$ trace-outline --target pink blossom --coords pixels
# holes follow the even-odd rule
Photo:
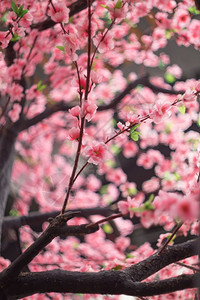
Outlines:
[[[117,168],[115,169],[111,169],[111,170],[107,172],[106,176],[107,180],[108,180],[116,184],[116,185],[120,185],[120,184],[125,182],[127,179],[127,175],[123,172],[121,168]]]
[[[196,83],[195,88],[196,92],[200,93],[200,81]]]
[[[114,1],[109,3],[108,6],[109,6],[109,10],[110,14],[113,19],[121,19],[125,18],[128,11],[128,5],[127,3],[123,4],[122,2],[122,6],[120,8],[116,8],[115,6],[117,2],[116,0]]]
[[[198,218],[199,218],[199,209],[200,209],[198,201],[198,197],[196,197],[191,194],[183,197],[177,202],[176,209],[177,216],[178,216],[184,221],[188,221],[186,220],[192,221]]]
[[[159,179],[155,177],[153,177],[149,180],[144,182],[142,186],[142,190],[147,193],[150,193],[156,191],[158,189],[159,189],[160,186]]]
[[[96,191],[100,189],[101,185],[101,181],[98,179],[92,174],[88,176],[87,181],[87,188],[92,191]]]
[[[128,210],[129,206],[128,203],[125,201],[120,201],[117,203],[119,211],[124,215],[127,215],[129,212],[129,208]]]
[[[119,237],[116,239],[116,243],[115,244],[118,249],[123,252],[127,249],[130,244],[130,239],[125,237]]]
[[[98,73],[93,70],[91,70],[91,78],[92,82],[96,83],[100,83],[102,79],[102,76],[98,74]]]
[[[193,19],[190,24],[189,27],[189,37],[191,42],[195,44],[199,45],[200,37],[200,20],[194,19]]]
[[[181,99],[186,102],[195,101],[197,99],[197,95],[194,93],[195,91],[191,89],[188,88],[186,91],[180,98]]]
[[[11,34],[9,34],[8,30],[7,32],[3,31],[0,31],[0,45],[3,49],[7,47],[9,42],[12,37]]]
[[[21,112],[21,106],[18,104],[14,104],[12,108],[13,109],[9,111],[9,117],[11,118],[12,122],[14,122],[18,120],[20,112]]]
[[[130,214],[130,218],[132,218],[135,212],[134,211],[135,208],[139,208],[144,198],[139,195],[139,197],[130,198],[132,197],[128,196],[126,200],[127,201],[119,201],[118,203],[118,207],[121,213],[124,214],[128,214],[128,213]]]
[[[138,151],[138,147],[136,143],[132,141],[128,141],[129,142],[125,143],[123,150],[123,153],[126,158],[134,157],[137,153]]]
[[[19,23],[22,27],[26,27],[25,28],[30,26],[32,22],[33,18],[32,14],[29,12],[27,12],[20,21]]]
[[[107,51],[112,50],[114,47],[114,42],[112,33],[109,31],[105,36],[106,31],[102,34],[103,33],[99,33],[94,37],[93,42],[96,47],[98,47],[98,51],[101,53],[103,53]]]
[[[170,103],[165,102],[161,101],[157,101],[155,105],[154,105],[152,109],[149,109],[149,114],[151,119],[156,123],[158,123],[164,120],[170,116],[170,110],[169,112],[170,107]]]
[[[26,90],[26,99],[28,100],[32,100],[38,96],[40,94],[38,90],[37,89],[37,85],[35,84],[33,85],[32,86],[32,87]]]
[[[53,6],[51,5],[49,5],[48,15],[51,17],[54,22],[58,22],[59,23],[61,22],[68,23],[69,19],[69,8],[67,8],[65,3],[61,1],[55,1],[53,2]],[[55,7],[55,11],[54,9]]]
[[[122,193],[123,197],[132,196],[130,195],[135,195],[137,193],[136,184],[133,182],[127,182],[125,183],[121,185],[120,184],[120,189]]]
[[[69,108],[69,112],[72,116],[76,117],[79,117],[81,109],[80,110],[80,106],[76,106],[74,107],[70,109]]]
[[[74,128],[71,128],[68,132],[68,139],[73,141],[74,140],[78,141],[80,136],[80,129],[78,128],[72,127]]]
[[[188,10],[180,8],[181,9],[179,9],[175,12],[172,24],[172,26],[178,29],[185,28],[189,25],[190,20],[190,16]]]
[[[6,268],[9,266],[10,262],[8,259],[4,259],[3,257],[0,257],[0,271],[4,271],[2,270]]]
[[[86,147],[85,152],[86,156],[89,156],[89,162],[97,165],[98,164],[105,161],[106,158],[107,148],[105,144],[101,142],[92,142],[92,144],[91,145]]]
[[[74,33],[69,33],[69,35],[67,34],[63,35],[63,41],[65,49],[65,52],[71,57],[72,61],[77,61],[78,57],[76,53],[75,53],[79,48],[79,41],[78,36]]]
[[[121,131],[125,130],[127,127],[128,126],[126,126],[120,122],[119,123],[118,121],[117,126],[120,130]]]
[[[182,72],[181,68],[177,65],[173,64],[173,65],[168,67],[166,70],[166,72],[171,74],[175,76],[177,78],[181,78]]]
[[[83,116],[89,121],[93,118],[95,114],[97,109],[97,105],[89,102],[87,101],[86,100],[83,104],[82,108],[81,109],[81,117],[83,117]]]
[[[8,69],[8,74],[11,78],[16,79],[20,80],[19,79],[21,78],[22,70],[18,64],[16,63],[14,64],[12,64]]]
[[[23,87],[20,85],[15,83],[11,83],[13,84],[8,88],[8,92],[10,96],[12,102],[12,100],[18,100],[20,101],[23,96]]]

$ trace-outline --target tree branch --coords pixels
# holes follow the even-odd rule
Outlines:
[[[86,273],[74,272],[59,270],[52,270],[52,271],[29,273],[24,273],[18,276],[17,280],[8,287],[4,292],[10,299],[17,299],[32,295],[36,293],[47,293],[51,292],[64,293],[79,293],[102,294],[107,294],[114,295],[123,294],[133,296],[150,296],[168,293],[189,288],[199,287],[200,274],[187,275],[183,275],[176,277],[159,281],[145,283],[137,282],[133,282],[124,271],[104,271],[96,273]]]
[[[139,263],[127,268],[127,272],[129,273],[132,280],[137,281],[141,281],[147,278],[161,269],[169,265],[170,264],[194,255],[198,255],[198,247],[199,239],[197,238],[198,239],[190,240],[181,244],[166,247],[164,251],[159,255],[158,256],[158,252],[157,252],[148,258]]]
[[[79,272],[72,272],[60,270],[55,270],[44,272],[28,273],[24,273],[18,276],[16,280],[8,286],[3,289],[4,293],[8,295],[10,300],[14,297],[20,298],[37,293],[53,292],[66,293],[83,293],[106,294],[123,294],[135,296],[150,296],[160,294],[168,293],[179,290],[196,287],[200,287],[200,274],[184,275],[168,279],[146,283],[142,283],[138,282],[141,281],[160,270],[164,267],[179,260],[198,254],[198,239],[173,246],[169,246],[164,250],[162,254],[158,256],[156,253],[143,261],[129,268],[127,268],[121,271],[103,271],[95,273]]]
[[[86,225],[74,226],[67,226],[65,225],[68,220],[80,213],[78,212],[71,212],[69,211],[62,215],[57,216],[56,218],[51,221],[48,227],[31,246],[27,248],[25,252],[23,253],[11,264],[0,274],[0,286],[3,287],[8,285],[12,280],[16,278],[24,267],[31,262],[34,257],[38,255],[38,253],[48,245],[56,236],[63,235],[67,236],[72,235],[78,234],[80,235],[92,233],[99,229],[98,225],[94,228],[86,228]]]
[[[15,297],[20,298],[36,293],[57,292],[62,293],[64,292],[73,293],[124,294],[138,296],[148,296],[172,292],[178,290],[195,287],[199,287],[200,274],[188,275],[182,275],[177,277],[155,282],[147,283],[138,283],[160,270],[164,267],[179,260],[198,254],[198,238],[178,245],[168,246],[158,257],[157,253],[137,264],[121,271],[103,271],[95,273],[79,272],[72,272],[60,270],[56,270],[44,272],[26,273],[19,274],[22,268],[26,264],[37,254],[39,249],[35,242],[35,250],[34,255],[28,251],[30,247],[21,255],[21,259],[17,260],[9,267],[1,273],[0,292],[9,296],[9,300]],[[59,217],[53,221],[57,224],[54,228],[57,233],[60,232],[60,223],[64,221]],[[43,246],[47,244],[51,235],[55,236],[55,232],[51,230],[48,236],[43,236]],[[24,253],[25,257],[21,261]],[[86,227],[83,229],[85,234]],[[99,229],[96,227],[95,231]]]
[[[150,296],[174,292],[174,291],[197,287],[199,286],[200,274],[187,275],[183,275],[176,277],[159,281],[151,282],[147,283],[133,282],[124,271],[104,271],[96,273],[74,272],[59,270],[52,270],[52,271],[29,273],[24,273],[18,276],[17,280],[8,287],[4,292],[11,299],[17,299],[32,295],[36,293],[46,293],[50,292],[67,293],[79,293],[102,294],[106,294],[115,295],[122,294],[134,296]]]

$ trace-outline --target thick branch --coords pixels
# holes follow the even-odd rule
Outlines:
[[[133,281],[141,281],[147,278],[161,269],[170,264],[175,262],[186,258],[198,254],[198,251],[199,239],[194,239],[196,240],[191,240],[184,243],[166,247],[164,251],[159,255],[156,253],[145,260],[139,263],[128,268],[127,267],[127,271],[130,275]]]
[[[83,234],[92,233],[98,230],[100,228],[97,226],[93,228],[88,228],[84,225],[78,226],[66,226],[65,224],[68,220],[78,214],[74,212],[68,212],[58,216],[52,220],[48,227],[31,246],[27,248],[25,252],[20,255],[13,263],[0,274],[0,286],[4,286],[8,285],[10,281],[16,278],[24,267],[31,262],[34,257],[38,255],[38,253],[48,245],[56,236],[63,235],[67,236],[68,235]]]
[[[200,286],[199,285],[200,274],[190,275],[183,275],[178,277],[156,282],[148,283],[138,283],[160,270],[164,267],[179,260],[192,256],[198,253],[198,239],[173,246],[169,246],[163,251],[161,255],[154,254],[145,260],[133,266],[120,271],[104,271],[96,273],[89,273],[71,272],[60,270],[56,270],[38,273],[24,273],[17,277],[20,271],[16,272],[16,267],[8,269],[7,273],[3,272],[3,279],[1,282],[1,286],[4,293],[10,296],[14,296],[19,298],[37,293],[54,292],[86,293],[113,294],[124,294],[138,296],[145,296],[172,292],[178,290]],[[43,244],[47,243],[46,240],[49,236],[43,239]],[[26,263],[30,262],[30,257],[26,258]],[[56,233],[50,233],[51,235]]]
[[[72,272],[60,270],[54,270],[52,271],[29,273],[25,273],[19,276],[16,281],[12,284],[4,291],[9,297],[11,299],[21,298],[27,296],[37,293],[55,292],[62,293],[79,293],[102,294],[109,294],[114,295],[119,294],[123,294],[135,296],[150,296],[168,293],[189,288],[199,287],[200,274],[184,275],[164,280],[147,283],[133,282],[129,277],[127,273],[123,271],[104,271],[96,273],[88,273]]]

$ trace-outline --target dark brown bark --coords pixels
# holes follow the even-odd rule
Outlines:
[[[145,283],[144,282],[140,282],[164,267],[172,263],[198,253],[198,240],[192,240],[185,243],[173,246],[169,246],[163,251],[161,255],[157,255],[156,253],[145,260],[129,268],[127,268],[121,271],[103,271],[95,273],[76,272],[72,272],[60,270],[54,270],[45,272],[27,273],[23,273],[20,275],[1,290],[9,299],[13,299],[20,298],[37,293],[57,292],[60,293],[80,293],[103,294],[110,294],[114,295],[119,294],[123,294],[135,296],[149,296],[168,293],[189,288],[200,287],[200,274],[198,273],[191,275],[182,275],[177,277]]]

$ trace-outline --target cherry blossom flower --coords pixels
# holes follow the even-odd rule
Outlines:
[[[149,114],[151,119],[156,123],[158,123],[169,118],[170,114],[170,103],[159,101],[157,101],[153,108],[149,109]]]
[[[55,1],[53,2],[53,6],[51,5],[49,5],[48,15],[51,17],[54,22],[58,22],[59,23],[61,22],[68,23],[69,17],[69,10],[64,3],[65,2],[59,1]]]
[[[85,155],[90,157],[88,161],[92,163],[97,165],[98,164],[105,161],[106,159],[107,148],[105,144],[101,142],[97,142],[95,141],[90,144],[92,145],[87,146],[85,150]]]
[[[9,117],[11,118],[12,122],[14,122],[18,120],[20,112],[21,112],[21,106],[18,104],[14,104],[11,111],[9,113]]]
[[[81,117],[84,117],[89,121],[93,118],[95,114],[97,109],[97,105],[93,103],[91,103],[87,101],[86,103],[86,100],[83,104],[83,105],[81,109]]]
[[[79,117],[81,109],[80,106],[76,106],[74,107],[70,109],[69,108],[69,113],[73,116],[75,117]]]
[[[97,47],[98,47],[98,51],[101,53],[103,53],[109,50],[112,50],[114,47],[114,43],[113,36],[111,32],[109,32],[105,35],[106,32],[102,33],[104,34],[98,33],[93,40],[94,45]]]
[[[120,184],[125,182],[127,178],[127,175],[121,170],[123,169],[117,168],[115,169],[111,169],[108,171],[106,176],[107,180],[108,180],[115,183],[116,185],[120,185]]]
[[[73,141],[74,140],[78,141],[80,136],[80,129],[78,128],[72,127],[74,128],[71,128],[68,132],[68,139]]]

